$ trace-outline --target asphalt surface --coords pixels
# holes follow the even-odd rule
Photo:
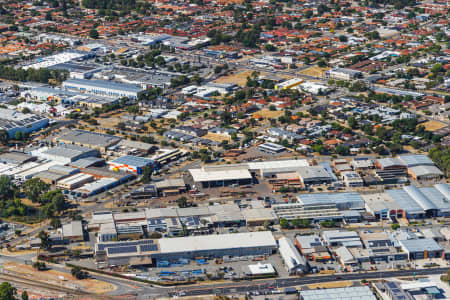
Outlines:
[[[245,293],[255,291],[269,291],[278,288],[290,287],[295,286],[336,281],[351,281],[367,279],[381,279],[397,277],[439,274],[447,272],[450,268],[446,267],[447,268],[439,268],[417,269],[380,272],[353,273],[336,275],[322,275],[288,278],[263,280],[257,281],[249,281],[226,284],[209,285],[204,287],[199,286],[191,287],[182,287],[171,290],[169,295],[172,296],[176,295],[181,292],[188,296],[195,296],[213,294],[220,294]]]

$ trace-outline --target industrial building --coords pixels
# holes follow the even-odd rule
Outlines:
[[[392,190],[388,190],[387,193],[393,201],[395,201],[399,207],[403,209],[403,217],[408,218],[420,218],[442,216],[450,216],[450,187],[446,184],[437,184],[432,187],[425,187],[419,188],[415,186],[406,186],[401,189]]]
[[[36,152],[38,157],[44,159],[56,161],[62,164],[68,164],[82,158],[91,157],[97,157],[99,154],[97,150],[90,148],[76,145],[68,144],[62,144],[64,145],[59,145],[41,152]]]
[[[66,224],[62,226],[62,231],[64,239],[68,239],[72,242],[81,242],[85,239],[84,238],[83,226],[81,221],[73,221],[70,223]]]
[[[204,166],[199,169],[189,169],[189,172],[193,179],[196,184],[200,185],[204,188],[217,187],[223,186],[251,184],[253,179],[253,178],[247,167],[244,165],[225,165],[221,166]]]
[[[85,184],[93,181],[94,177],[88,174],[80,173],[73,175],[61,180],[57,182],[57,187],[62,189],[69,190],[73,190]]]
[[[275,85],[275,90],[283,90],[292,88],[299,85],[303,82],[303,80],[298,78],[293,78],[286,81],[279,83]]]
[[[279,250],[280,255],[283,261],[285,267],[290,275],[302,273],[306,273],[308,271],[309,267],[307,260],[301,255],[295,247],[291,240],[286,237],[283,237],[278,240]]]
[[[349,192],[351,193],[321,193],[299,194],[297,196],[297,202],[306,206],[312,206],[320,204],[328,204],[332,203],[340,210],[363,210],[365,205],[364,201],[358,193]]]
[[[107,148],[118,143],[122,138],[115,136],[99,133],[81,130],[75,129],[69,129],[64,131],[52,140],[56,143],[72,144],[91,148],[96,149],[102,152],[106,152]]]
[[[362,77],[362,73],[359,71],[351,69],[345,68],[335,68],[337,69],[332,69],[327,71],[326,74],[331,78],[341,80],[350,80],[358,77]]]
[[[13,110],[8,109],[0,108],[0,129],[5,130],[8,134],[10,138],[15,138],[16,133],[19,132],[28,134],[38,130],[47,126],[49,122],[48,118],[43,117],[33,114],[26,114]]]
[[[271,232],[267,231],[256,232],[229,234],[192,236],[173,238],[164,238],[157,240],[147,240],[116,242],[97,243],[95,249],[97,260],[106,260],[109,265],[115,265],[136,264],[136,260],[142,264],[150,264],[156,261],[168,261],[182,259],[193,259],[197,257],[211,258],[228,256],[235,257],[254,255],[269,255],[273,254],[277,247],[276,242]]]
[[[435,240],[431,239],[409,239],[407,240],[399,240],[399,243],[404,252],[408,253],[408,258],[412,260],[413,259],[441,258],[442,257],[443,249]]]
[[[300,235],[296,236],[295,246],[299,249],[301,254],[307,258],[318,262],[321,261],[327,261],[332,258],[328,250],[324,245],[322,241],[318,235],[314,234],[312,235]]]
[[[137,174],[141,174],[144,167],[151,166],[155,166],[156,168],[154,161],[151,159],[140,157],[127,155],[107,162],[110,170],[117,171],[123,171]]]
[[[327,243],[328,246],[334,247],[338,246],[351,247],[357,247],[362,248],[362,243],[359,236],[357,232],[353,231],[352,231],[327,230],[329,231],[324,231],[322,232],[322,236],[323,240]]]
[[[371,290],[369,286],[359,286],[357,287],[334,288],[328,289],[322,289],[304,290],[300,291],[299,299],[302,300],[356,300],[377,300],[377,298]]]
[[[86,93],[90,94],[99,95],[107,97],[116,98],[127,97],[132,99],[136,99],[140,93],[144,90],[142,87],[136,85],[120,83],[118,82],[98,80],[74,79],[70,79],[63,82],[62,86],[67,89]]]

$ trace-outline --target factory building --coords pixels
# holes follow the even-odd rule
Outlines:
[[[75,129],[69,129],[64,131],[59,135],[52,140],[56,143],[65,144],[72,144],[92,148],[100,151],[104,153],[106,152],[107,148],[118,143],[122,138],[106,134],[98,133]]]
[[[399,243],[403,251],[407,253],[409,260],[416,259],[438,258],[442,257],[443,249],[435,240],[431,239],[410,239],[406,240],[400,240]]]
[[[387,193],[393,201],[395,201],[399,207],[403,208],[403,217],[408,218],[418,218],[431,217],[450,216],[450,187],[446,184],[437,184],[432,187],[425,187],[419,188],[415,186],[406,186],[401,189],[393,190],[388,190]]]
[[[37,156],[43,159],[55,161],[59,162],[62,164],[68,164],[82,158],[91,157],[97,157],[99,154],[97,150],[86,147],[76,145],[68,144],[63,144],[46,150],[41,152],[36,152]]]
[[[199,257],[211,258],[228,256],[235,257],[257,255],[269,255],[273,254],[277,247],[276,242],[271,232],[266,231],[262,232],[256,232],[229,234],[192,236],[173,238],[164,238],[157,240],[147,240],[116,242],[97,243],[95,249],[97,261],[106,261],[109,265],[142,264],[151,264],[157,261],[167,261],[183,259],[193,259]]]
[[[138,174],[141,174],[144,167],[151,166],[156,167],[156,166],[153,160],[146,158],[134,156],[127,155],[127,156],[120,157],[111,161],[108,161],[109,169],[115,171],[121,171]]]
[[[285,267],[290,275],[301,273],[306,273],[309,269],[307,260],[301,255],[295,247],[291,240],[290,241],[287,237],[283,237],[278,240],[279,248],[279,252],[283,261]]]
[[[97,80],[75,79],[70,79],[63,82],[63,87],[70,90],[74,90],[85,93],[104,96],[114,98],[127,97],[133,99],[137,98],[139,94],[144,90],[142,87],[135,85],[115,82],[109,81]]]
[[[0,108],[0,129],[5,130],[8,134],[10,138],[15,138],[16,132],[26,133],[28,134],[43,128],[47,126],[49,122],[49,119],[37,115],[31,114],[26,114],[13,110]]]
[[[222,186],[239,185],[251,184],[253,179],[252,175],[251,175],[246,166],[226,165],[221,166],[204,166],[198,169],[188,169],[195,183],[202,186],[203,188],[218,187]]]

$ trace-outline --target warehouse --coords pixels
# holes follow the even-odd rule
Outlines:
[[[382,158],[376,160],[375,165],[378,168],[384,170],[398,170],[398,169],[402,170],[406,170],[407,167],[405,163],[401,160],[397,158]]]
[[[431,187],[418,188],[414,186],[408,186],[395,190],[388,190],[387,193],[400,207],[404,208],[404,213],[403,217],[410,218],[419,218],[441,216],[450,216],[450,187],[446,184],[436,184],[435,186]]]
[[[354,171],[343,171],[345,172],[341,172],[341,174],[344,184],[348,187],[362,187],[364,184],[364,182],[358,173]]]
[[[275,204],[271,206],[277,218],[282,219],[290,220],[301,219],[306,219],[310,220],[314,222],[318,222],[328,220],[334,220],[338,221],[342,220],[343,216],[341,212],[336,208],[336,204],[332,203],[319,203],[315,205],[310,207],[306,206],[301,203],[285,203],[281,204]]]
[[[146,158],[127,155],[127,156],[120,157],[111,161],[108,161],[109,169],[115,171],[121,171],[138,174],[142,173],[144,167],[150,166],[154,166],[154,161],[150,159]]]
[[[81,173],[79,173],[66,178],[57,182],[57,187],[68,190],[72,190],[77,188],[85,184],[93,181],[94,177],[90,175]]]
[[[176,195],[181,193],[186,192],[186,185],[183,178],[177,178],[169,179],[171,178],[163,180],[154,182],[154,184],[156,188],[158,194],[163,196]]]
[[[422,154],[414,154],[412,155],[401,155],[397,157],[401,162],[409,168],[422,165],[433,166],[435,165],[433,161],[427,156]]]
[[[77,192],[81,193],[82,197],[86,197],[94,195],[105,191],[119,184],[118,180],[114,178],[101,178],[99,180],[85,184],[78,188],[76,191]]]
[[[287,237],[283,237],[278,240],[279,248],[279,252],[282,259],[285,267],[290,275],[302,273],[306,273],[309,269],[308,264],[306,260],[298,251],[295,247],[291,240],[290,241]]]
[[[133,259],[140,259],[145,257],[149,263],[156,261],[165,261],[183,259],[193,259],[197,257],[213,258],[217,257],[230,256],[235,257],[257,255],[270,255],[274,253],[277,247],[276,242],[271,232],[267,231],[255,232],[229,234],[192,236],[173,238],[164,238],[157,240],[147,240],[101,243],[96,244],[96,254],[97,260],[107,260],[109,265],[121,265],[133,263]],[[142,247],[142,244],[153,245],[150,247]],[[152,251],[143,251],[148,248]]]
[[[435,240],[431,239],[409,239],[407,240],[400,240],[399,243],[404,252],[408,254],[409,259],[421,259],[434,258],[438,258],[442,257],[443,249]]]
[[[122,138],[115,136],[100,133],[81,130],[75,129],[69,129],[64,131],[58,136],[54,138],[54,142],[57,143],[72,144],[91,148],[96,149],[102,152],[106,152],[107,148],[118,143]]]
[[[26,114],[13,110],[5,109],[0,107],[0,129],[5,130],[8,134],[10,138],[15,138],[16,132],[26,133],[28,134],[43,128],[47,126],[49,122],[49,119],[37,115],[31,114]]]
[[[279,83],[275,85],[275,90],[283,90],[292,88],[299,85],[303,82],[303,80],[298,78],[293,78],[286,81]]]
[[[322,236],[327,245],[335,247],[336,246],[353,247],[357,247],[362,248],[362,243],[359,236],[357,232],[353,231],[352,231],[327,230],[329,231],[324,231],[322,232]]]
[[[44,171],[40,172],[34,176],[40,179],[44,182],[50,184],[55,184],[59,181],[65,178],[78,173],[81,170],[74,168],[60,165],[56,165],[51,167],[46,171]]]
[[[85,239],[84,238],[83,226],[81,221],[71,221],[73,222],[63,225],[62,230],[63,235],[64,239],[68,239],[72,242],[81,242]]]
[[[189,169],[189,173],[190,173],[195,183],[202,186],[203,188],[218,187],[223,186],[238,185],[242,185],[251,184],[253,178],[249,171],[247,167],[243,166],[235,165],[224,165],[222,166],[209,166],[211,167],[204,166],[199,169]]]
[[[304,290],[300,291],[299,299],[302,300],[356,300],[377,300],[377,298],[371,290],[369,286],[357,286],[353,287],[337,288],[324,289]]]
[[[329,184],[331,183],[333,179],[330,175],[323,167],[319,166],[311,166],[307,167],[303,167],[299,168],[298,169],[297,171],[300,177],[301,182],[306,186],[307,185],[322,184]]]
[[[74,90],[87,93],[92,94],[115,98],[126,97],[134,99],[138,97],[139,93],[145,90],[140,86],[109,81],[97,80],[75,79],[70,79],[63,82],[63,87],[70,90]]]
[[[63,145],[59,145],[39,153],[38,152],[38,157],[45,159],[59,162],[63,164],[68,164],[79,159],[89,157],[97,157],[99,154],[97,150],[86,147],[76,145],[68,144]]]
[[[335,204],[335,207],[340,210],[363,210],[365,206],[365,202],[358,193],[312,193],[308,194],[297,194],[297,201],[298,203],[308,207],[312,207],[321,204]]]
[[[443,177],[443,172],[433,165],[419,165],[417,166],[409,167],[408,169],[408,173],[413,179],[418,180],[422,180],[439,179]]]

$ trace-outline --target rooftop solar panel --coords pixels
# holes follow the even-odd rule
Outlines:
[[[120,247],[113,247],[115,248],[108,247],[108,253],[111,254],[116,254],[129,253],[133,253],[137,252],[137,247],[135,246],[124,246]]]
[[[149,244],[147,245],[142,245],[140,246],[140,250],[143,252],[151,251],[155,251],[159,249],[158,248],[157,245],[153,244]]]

